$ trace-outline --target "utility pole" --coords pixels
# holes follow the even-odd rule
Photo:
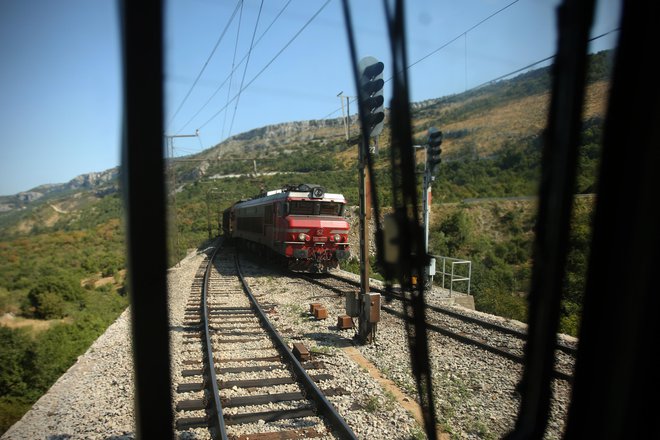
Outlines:
[[[350,109],[350,97],[346,95],[346,107],[347,111],[346,124],[346,130],[347,140],[350,141],[350,126],[351,122]]]
[[[350,98],[356,98],[353,96],[343,95],[343,90],[336,95],[340,98],[342,109],[342,117],[344,125],[346,138],[347,141],[350,141],[350,126],[351,122],[350,111]],[[344,97],[346,100],[346,106],[344,109]]]
[[[428,165],[427,164],[423,177],[423,213],[424,235],[424,252],[428,255],[429,245],[429,229],[430,209],[432,201],[432,183],[435,178],[429,171]],[[433,276],[435,275],[435,258],[430,258],[429,265],[425,269],[425,274],[424,279],[428,286],[432,285]]]
[[[198,137],[200,130],[196,130],[195,134],[187,135],[183,135],[179,134],[175,135],[164,135],[166,142],[166,156],[169,156],[170,160],[169,169],[171,176],[171,181],[172,207],[171,211],[172,215],[172,223],[175,235],[174,248],[170,253],[174,255],[178,265],[180,258],[179,252],[180,242],[177,222],[176,191],[176,172],[174,168],[174,138],[194,137]]]
[[[382,74],[384,67],[383,63],[372,57],[366,57],[360,60],[359,67],[361,74],[359,96],[360,113],[363,119],[362,136],[358,144],[359,152],[359,165],[360,221],[360,297],[358,303],[359,314],[358,337],[362,343],[372,343],[375,339],[377,324],[380,319],[380,294],[370,292],[369,277],[370,268],[369,257],[370,240],[369,225],[371,218],[371,211],[370,176],[366,164],[371,138],[377,136],[382,132],[384,117],[383,81]]]
[[[364,342],[372,342],[376,328],[376,324],[371,322],[370,315],[371,302],[369,297],[370,293],[369,274],[370,276],[369,239],[369,223],[371,219],[371,214],[369,176],[368,170],[366,166],[366,159],[365,154],[368,147],[369,139],[361,139],[358,146],[359,191],[360,205],[359,217],[360,235],[360,299],[358,333],[359,339]]]
[[[218,189],[219,188],[214,187],[207,189],[206,194],[207,216],[207,223],[208,237],[209,239],[213,238],[211,222],[210,220],[211,214],[210,200],[210,196],[212,192],[217,191],[219,194],[223,192]]]
[[[349,136],[347,118],[344,107],[344,100],[343,91],[340,91],[336,96],[340,99],[342,112],[342,118],[345,130],[346,136],[346,140],[348,141],[349,140]]]

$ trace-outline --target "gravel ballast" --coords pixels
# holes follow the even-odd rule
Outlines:
[[[297,278],[288,277],[251,259],[242,258],[241,262],[247,280],[255,294],[262,295],[263,301],[276,306],[271,318],[289,345],[295,342],[303,342],[334,378],[323,386],[342,388],[350,393],[329,398],[360,439],[395,439],[424,438],[423,432],[411,413],[402,408],[391,393],[346,354],[344,347],[353,347],[354,330],[337,330],[337,316],[345,314],[343,298],[321,287]],[[133,406],[133,376],[130,336],[130,315],[127,309],[33,407],[26,415],[3,435],[1,439],[131,439],[135,437]],[[521,365],[434,333],[431,337],[431,355],[437,415],[445,432],[453,438],[467,439],[500,438],[513,428],[520,400],[516,390],[522,369]],[[355,348],[378,369],[380,373],[397,384],[400,390],[413,401],[416,395],[410,364],[405,329],[400,319],[383,312],[375,344]],[[181,325],[194,276],[204,256],[199,252],[193,252],[168,272],[170,295],[170,318],[173,329]],[[567,383],[556,379],[554,386],[555,397],[546,439],[561,438],[571,390]],[[192,379],[182,377],[181,371],[186,368],[183,361],[191,358],[191,349],[183,345],[181,332],[171,334],[173,386]],[[329,319],[316,321],[309,313],[310,302],[321,302],[328,310]],[[178,437],[201,439],[209,438],[207,429],[196,429]],[[174,400],[194,397],[177,396],[173,389]]]
[[[429,346],[437,417],[443,430],[453,438],[468,439],[501,438],[514,428],[520,401],[517,388],[523,369],[522,365],[483,350],[431,332]],[[258,263],[245,262],[244,268],[252,289],[270,293],[274,301],[278,302],[281,315],[288,313],[295,322],[295,315],[300,316],[294,324],[286,320],[292,334],[309,335],[305,342],[321,348],[334,346],[338,340],[351,341],[354,330],[337,330],[335,325],[337,316],[344,314],[344,298],[315,284],[299,279],[285,277],[276,271],[260,268]],[[417,396],[415,381],[411,371],[406,331],[402,320],[383,311],[378,327],[376,343],[357,347],[363,356],[376,366],[383,375],[396,383],[402,391],[413,399]],[[545,438],[550,439],[561,439],[570,397],[570,384],[557,379],[553,383],[554,398],[551,404],[551,414]],[[304,317],[305,308],[312,302],[321,302],[328,310],[329,320],[319,321]],[[455,308],[462,313],[487,319],[488,315],[461,308]],[[515,327],[520,325],[498,317],[489,317],[495,322]],[[363,388],[362,399],[370,399],[370,388]],[[354,275],[342,272],[341,276],[350,277]],[[441,292],[434,292],[435,297],[443,296]],[[392,303],[392,307],[400,308],[399,303]]]

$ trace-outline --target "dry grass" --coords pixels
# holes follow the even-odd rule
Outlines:
[[[6,314],[0,317],[0,326],[3,326],[14,329],[19,328],[25,328],[32,336],[47,330],[56,324],[63,323],[71,324],[74,321],[70,318],[66,318],[53,320],[39,320],[17,317],[10,314]]]
[[[126,278],[126,271],[127,270],[123,269],[118,272],[120,281],[121,282],[117,283],[115,277],[116,276],[102,277],[100,272],[91,277],[80,280],[80,285],[83,287],[88,286],[93,288],[97,288],[108,284],[112,284],[115,289],[123,283]]]
[[[588,86],[585,95],[585,101],[584,118],[587,119],[596,116],[601,116],[605,115],[609,92],[609,82],[604,81],[600,81]]]
[[[447,114],[470,105],[475,101],[491,98],[491,95],[481,95],[450,103],[433,111],[424,111],[422,116],[413,121],[413,136],[416,140],[425,138],[429,126],[434,125],[445,132],[466,131],[470,134],[457,139],[445,139],[443,146],[443,155],[449,156],[465,151],[469,151],[483,157],[495,154],[508,142],[513,142],[541,134],[547,123],[547,114],[551,93],[546,92],[501,103],[493,108],[468,113],[462,120],[446,124],[441,123]],[[230,140],[222,144],[221,148],[208,151],[204,156],[216,156],[221,149],[224,153],[244,151],[255,142],[276,145],[279,150],[296,150],[305,147],[307,143],[316,141],[341,142],[345,139],[344,125],[315,127],[303,122],[293,125],[281,125],[268,128],[262,136],[247,140]],[[585,98],[584,119],[604,115],[606,106],[609,83],[605,81],[599,81],[588,86]],[[337,154],[338,161],[348,165],[355,164],[357,157],[357,147],[351,147]],[[385,128],[379,138],[381,149],[389,148],[390,134],[386,123]],[[359,124],[353,123],[351,127],[351,137],[358,134]],[[417,159],[424,160],[420,154]]]
[[[504,215],[510,212],[518,212],[526,219],[530,219],[536,214],[537,206],[537,200],[533,198],[526,200],[485,200],[468,204],[456,203],[445,203],[432,206],[432,213],[431,224],[438,224],[453,214],[457,211],[461,210],[465,212],[470,220],[472,228],[477,236],[486,236],[494,242],[500,242],[508,238],[508,234],[502,230],[502,219]]]

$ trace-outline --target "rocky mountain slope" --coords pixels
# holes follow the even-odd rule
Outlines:
[[[428,127],[435,126],[444,132],[443,161],[491,159],[512,145],[520,144],[539,137],[547,121],[547,108],[549,104],[550,69],[545,67],[459,94],[412,103],[414,143],[425,144]],[[261,173],[303,173],[311,171],[300,164],[316,161],[315,171],[345,172],[356,168],[357,148],[346,140],[346,129],[342,116],[331,119],[286,122],[253,129],[236,135],[198,154],[175,159],[170,164],[176,172],[177,192],[189,184],[203,180],[252,173],[254,166]],[[46,206],[55,217],[117,192],[119,168],[112,169],[80,175],[66,183],[43,185],[11,196],[0,196],[0,231],[8,225],[24,220],[28,211]],[[584,120],[603,118],[607,99],[609,70],[611,53],[602,52],[592,55],[584,113]],[[388,117],[386,113],[386,127],[379,139],[379,147],[385,152],[389,146]],[[349,127],[351,138],[355,138],[360,130],[357,115],[352,116]],[[386,155],[382,153],[379,167],[389,167]],[[420,150],[418,159],[423,162],[423,152]],[[32,227],[22,227],[22,231],[29,232]],[[319,162],[327,163],[327,167],[319,167]]]
[[[83,190],[90,190],[94,191],[100,195],[106,195],[118,191],[118,185],[119,167],[115,167],[101,172],[91,172],[77,176],[65,183],[57,184],[45,184],[23,192],[8,196],[0,196],[0,212],[7,212],[18,209],[23,209],[28,204],[43,198],[45,196],[55,196],[74,191]]]

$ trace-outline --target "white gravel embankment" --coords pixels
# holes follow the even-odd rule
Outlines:
[[[77,361],[33,406],[29,411],[2,436],[2,440],[46,439],[50,440],[101,439],[123,440],[135,438],[133,376],[133,363],[130,336],[130,310],[126,309],[120,316],[92,345]],[[192,252],[176,267],[169,270],[168,279],[171,293],[170,302],[172,313],[181,316],[195,272],[203,257]]]
[[[431,332],[429,346],[437,417],[444,432],[448,433],[452,439],[487,439],[501,438],[513,429],[519,406],[519,395],[516,389],[522,372],[521,365],[485,351]],[[304,341],[312,347],[327,348],[337,360],[343,358],[340,351],[332,348],[338,341],[349,341],[353,334],[352,330],[338,331],[335,326],[338,315],[344,314],[344,299],[320,287],[299,279],[287,279],[272,271],[260,270],[257,264],[245,262],[245,271],[250,273],[249,282],[257,290],[270,293],[268,300],[279,303],[279,312],[280,327],[285,334],[287,327],[293,329],[291,333],[304,335]],[[380,372],[393,381],[409,396],[413,398],[417,395],[415,382],[411,372],[407,338],[405,328],[401,320],[383,312],[378,326],[377,339],[374,344],[359,347],[360,352],[378,368]],[[570,387],[565,381],[557,380],[553,383],[554,399],[551,406],[551,416],[545,438],[550,439],[561,439],[570,397]],[[325,321],[316,321],[306,316],[306,309],[312,301],[321,302],[328,310],[329,319]],[[379,393],[371,384],[353,388],[357,401],[363,403]],[[383,432],[376,430],[373,438],[390,438]],[[458,308],[462,313],[471,314],[470,310]],[[503,324],[504,319],[492,319]],[[392,307],[399,308],[398,303],[392,303]],[[399,428],[399,436],[405,437]]]

